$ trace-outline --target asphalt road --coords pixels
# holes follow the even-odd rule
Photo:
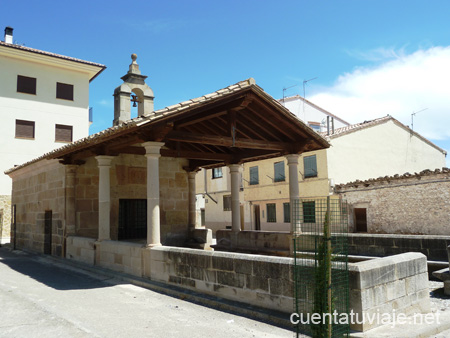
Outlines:
[[[293,337],[293,332],[252,320],[205,307],[106,277],[50,261],[44,258],[17,251],[12,252],[4,248],[0,248],[0,337],[157,337]]]

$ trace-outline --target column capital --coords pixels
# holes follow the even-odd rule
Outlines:
[[[145,156],[150,157],[160,157],[160,151],[161,147],[163,147],[165,143],[163,142],[155,142],[152,141],[148,142],[142,143],[142,146],[145,148],[146,152]]]
[[[111,166],[111,163],[115,156],[101,155],[95,157],[98,162],[98,166]]]
[[[289,154],[285,156],[288,161],[288,165],[294,164],[298,164],[298,162],[300,155],[298,154]]]
[[[241,166],[240,164],[232,164],[228,165],[228,166],[230,170],[230,172],[235,172],[240,170]]]
[[[78,165],[72,164],[68,164],[64,165],[64,166],[66,174],[75,175],[76,173],[76,171],[78,167]]]

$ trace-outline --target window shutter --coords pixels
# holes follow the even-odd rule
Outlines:
[[[35,135],[35,123],[34,121],[16,120],[16,132],[15,137],[18,138],[29,138],[34,139]]]
[[[36,94],[36,78],[28,77],[20,75],[18,75],[17,80],[17,92],[31,94]]]
[[[310,177],[316,177],[318,173],[317,168],[316,155],[312,155],[314,156],[309,156],[304,158],[304,164],[305,178]]]
[[[250,185],[255,185],[259,184],[259,176],[258,167],[256,166],[254,167],[250,167]]]
[[[277,182],[285,181],[285,174],[284,161],[280,161],[282,162],[278,162],[274,163],[274,181]]]
[[[72,137],[73,127],[71,126],[55,124],[55,141],[58,142],[72,142]]]
[[[56,98],[62,99],[69,100],[73,101],[73,85],[69,84],[61,83],[57,82],[56,93]]]

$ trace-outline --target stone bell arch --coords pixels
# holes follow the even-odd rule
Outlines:
[[[138,105],[138,116],[143,116],[151,114],[154,110],[154,101],[153,103],[154,95],[153,91],[145,82],[147,76],[141,75],[138,65],[136,61],[137,57],[136,53],[131,55],[132,62],[129,67],[129,70],[127,74],[121,78],[124,82],[114,90],[114,117],[113,124],[114,126],[122,124],[123,122],[131,119],[131,102]],[[133,100],[131,98],[133,94]]]

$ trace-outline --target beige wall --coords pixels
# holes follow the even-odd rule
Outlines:
[[[283,203],[289,202],[289,179],[287,161],[285,157],[280,157],[271,159],[245,163],[243,175],[244,179],[244,200],[251,205],[249,206],[251,226],[246,230],[253,230],[255,221],[255,205],[259,205],[260,209],[260,218],[261,230],[272,231],[290,231],[290,223],[284,222]],[[299,163],[298,167],[299,173],[299,182],[300,198],[313,198],[324,197],[329,194],[329,185],[326,150],[303,153],[299,158]],[[304,178],[304,157],[316,155],[317,167],[317,177]],[[285,161],[285,174],[286,180],[282,182],[273,182],[274,174],[274,162]],[[276,203],[276,222],[267,222],[267,203]],[[258,165],[259,180],[259,184],[255,185],[250,185],[250,168]]]
[[[55,224],[53,228],[53,254],[60,255],[62,248],[66,213],[65,184],[65,167],[56,160],[49,161],[42,160],[12,173],[13,183],[13,195],[12,204],[16,205],[17,225],[17,244],[19,248],[25,248],[42,253],[44,240],[43,216],[46,210],[52,210]],[[188,199],[189,193],[187,173],[182,168],[188,164],[186,159],[160,157],[160,202],[161,224],[161,239],[163,243],[179,244],[184,242],[187,234],[188,218]],[[120,155],[113,159],[110,173],[111,181],[111,239],[118,239],[119,199],[147,199],[146,170],[146,156],[130,155]],[[77,167],[75,177],[75,235],[96,239],[98,235],[98,188],[99,182],[97,161],[94,157],[86,158],[86,163]]]
[[[450,235],[449,221],[450,217],[450,171],[446,169],[436,173],[428,171],[418,175],[407,175],[371,180],[339,186],[336,190],[347,200],[351,208],[350,226],[354,229],[354,208],[366,208],[368,233],[377,233],[408,234]]]
[[[425,169],[433,169],[445,167],[445,155],[440,151],[398,125],[394,121],[390,120],[385,123],[380,124],[331,139],[332,147],[328,149],[328,161],[329,175],[337,184],[346,183],[357,179],[362,180],[389,175],[419,172]]]
[[[10,233],[11,213],[11,196],[9,195],[0,195],[0,244],[9,242],[10,240]]]
[[[49,161],[43,160],[26,167],[13,173],[13,185],[12,204],[16,206],[16,229],[17,233],[16,242],[18,248],[24,248],[42,253],[44,249],[44,217],[45,211],[52,210],[52,253],[56,255],[61,255],[63,248],[63,233],[65,202],[65,168],[55,160]]]

